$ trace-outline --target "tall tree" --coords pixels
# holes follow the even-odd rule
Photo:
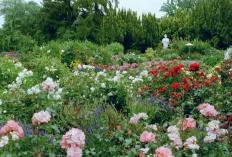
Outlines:
[[[198,0],[167,0],[167,2],[163,4],[162,8],[161,6],[161,11],[165,12],[166,14],[170,16],[174,16],[177,11],[177,10],[182,9],[186,10],[187,8],[187,10],[192,9],[195,5],[197,1]]]
[[[198,0],[198,1],[193,11],[192,18],[192,26],[194,30],[196,35],[195,37],[197,37],[203,40],[208,40],[215,46],[219,48],[224,48],[230,46],[232,43],[232,25],[231,21],[232,17],[232,0]]]

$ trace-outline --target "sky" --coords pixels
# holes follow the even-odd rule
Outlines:
[[[137,11],[140,16],[143,13],[155,13],[156,15],[156,17],[160,17],[165,14],[161,12],[160,13],[160,9],[163,3],[167,1],[165,0],[119,0],[119,7],[121,8],[130,9],[134,11]],[[0,28],[4,21],[3,17],[0,17]],[[41,0],[31,0],[39,3],[43,1]],[[30,0],[25,0],[28,1]]]

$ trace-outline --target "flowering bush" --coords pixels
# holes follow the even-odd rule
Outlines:
[[[196,63],[191,63],[187,69],[183,64],[178,64],[174,63],[162,64],[158,66],[152,67],[149,73],[152,78],[152,81],[146,81],[148,82],[147,86],[150,88],[148,88],[149,94],[151,94],[155,97],[162,99],[167,100],[171,106],[175,106],[182,101],[191,99],[195,92],[200,91],[198,90],[209,88],[213,86],[218,85],[219,81],[219,78],[215,75],[206,75],[208,74],[200,70],[200,64]]]
[[[48,58],[32,58],[31,62],[37,61],[31,66],[27,61],[23,62],[7,59],[0,63],[2,65],[0,75],[6,77],[0,78],[6,81],[0,85],[0,156],[67,156],[71,157],[92,156],[100,157],[119,156],[143,157],[148,156],[164,157],[185,156],[202,156],[207,157],[212,154],[222,157],[231,157],[230,135],[231,119],[229,104],[232,90],[223,83],[220,73],[221,68],[208,69],[198,63],[183,64],[176,61],[164,61],[126,64],[109,66],[103,65],[94,65],[76,64],[73,69],[69,69],[55,58],[57,64],[50,63]],[[36,66],[35,63],[43,63],[45,64]]]

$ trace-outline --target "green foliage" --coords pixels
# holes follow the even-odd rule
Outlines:
[[[32,51],[33,47],[37,44],[36,43],[30,36],[24,35],[20,32],[16,30],[17,31],[11,31],[2,29],[1,31],[0,29],[0,50],[3,51],[12,51],[23,52],[27,52]]]
[[[191,22],[192,28],[194,31],[195,36],[193,37],[198,37],[203,40],[209,40],[212,45],[216,47],[224,48],[229,46],[232,42],[231,38],[232,34],[232,23],[227,21],[232,18],[232,9],[231,11],[232,5],[231,0],[213,0],[209,1],[205,0],[198,0],[196,4],[196,6],[193,10],[191,18]]]
[[[167,0],[167,2],[162,5],[161,10],[161,11],[166,12],[166,14],[170,16],[174,16],[178,9],[185,10],[183,9],[187,9],[188,10],[193,8],[197,0]]]
[[[124,51],[124,48],[121,44],[117,43],[112,43],[110,44],[105,46],[105,50],[109,52],[111,55],[117,55],[122,56]]]
[[[12,60],[7,59],[6,57],[1,57],[0,55],[0,89],[8,87],[7,86],[7,85],[13,82],[17,76],[19,71],[20,71],[20,68],[18,68],[14,65]]]
[[[219,63],[223,61],[224,57],[224,53],[220,51],[215,51],[217,52],[212,52],[211,54],[204,57],[203,59],[203,63],[209,66],[213,67],[217,65]]]
[[[209,43],[200,41],[199,40],[195,40],[191,42],[194,45],[190,47],[190,51],[192,55],[192,53],[197,53],[203,55],[209,54],[212,49],[213,49],[210,45]],[[171,48],[176,50],[179,51],[180,55],[184,56],[188,55],[189,51],[189,47],[185,45],[190,42],[184,40],[174,40],[171,46]]]

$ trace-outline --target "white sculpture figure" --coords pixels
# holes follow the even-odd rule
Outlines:
[[[169,37],[168,39],[166,34],[165,34],[163,39],[162,40],[163,48],[166,49],[168,48],[170,42]]]

